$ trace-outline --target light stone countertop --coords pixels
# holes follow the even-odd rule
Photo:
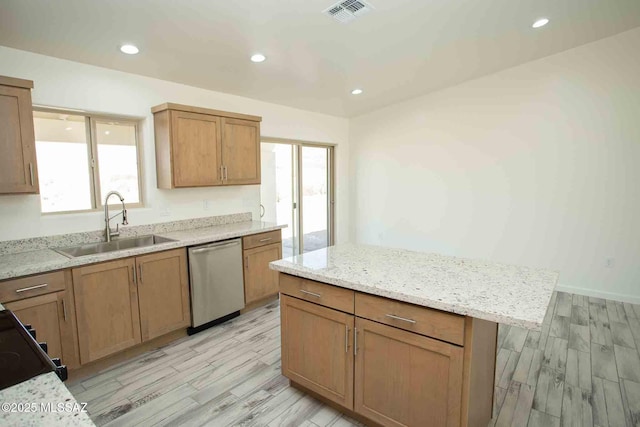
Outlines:
[[[342,244],[269,263],[270,268],[285,273],[366,293],[499,323],[536,330],[540,330],[548,306],[559,275],[556,271],[477,260],[366,245]]]
[[[91,426],[95,425],[86,412],[81,412],[81,406],[63,383],[59,379],[55,373],[51,372],[36,377],[0,391],[0,404],[7,404],[16,403],[29,405],[30,412],[6,412],[4,406],[0,413],[0,425],[7,426]],[[51,410],[47,411],[50,405]]]
[[[206,227],[154,234],[173,239],[177,241],[157,244],[150,246],[77,257],[69,258],[50,249],[42,249],[23,252],[11,253],[0,255],[0,280],[73,267],[111,260],[167,250],[229,239],[254,234],[285,228],[286,225],[256,221],[243,221]]]

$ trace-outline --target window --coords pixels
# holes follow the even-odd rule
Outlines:
[[[34,120],[42,213],[81,211],[101,208],[104,195],[113,190],[120,192],[129,206],[142,204],[141,195],[138,140],[138,123],[129,119],[100,117],[92,115],[47,111],[34,111]]]

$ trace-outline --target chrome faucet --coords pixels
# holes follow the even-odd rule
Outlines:
[[[127,217],[127,213],[124,202],[124,199],[120,193],[116,191],[110,191],[106,196],[104,201],[105,217],[105,228],[106,242],[110,242],[112,237],[119,236],[119,224],[116,225],[116,230],[114,233],[111,229],[109,224],[110,220],[121,214],[122,214],[122,225],[128,225]],[[108,201],[111,195],[117,195],[122,203],[122,211],[110,217],[109,218]]]

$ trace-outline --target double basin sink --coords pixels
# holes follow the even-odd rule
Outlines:
[[[145,235],[131,238],[116,240],[109,242],[103,242],[91,243],[70,247],[53,249],[57,252],[71,258],[101,253],[105,253],[128,249],[152,246],[164,243],[173,242],[176,240],[154,235]]]

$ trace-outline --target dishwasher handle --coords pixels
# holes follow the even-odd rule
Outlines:
[[[192,249],[192,253],[196,254],[213,251],[224,248],[237,245],[241,242],[238,240],[239,241],[217,243],[203,247],[200,247],[196,249]]]

